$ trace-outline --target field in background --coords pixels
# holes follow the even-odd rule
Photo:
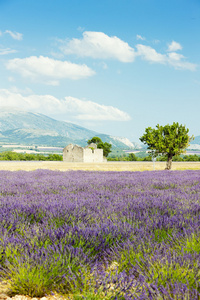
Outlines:
[[[96,163],[67,163],[60,161],[0,161],[0,170],[8,170],[13,171],[22,170],[29,171],[38,169],[61,170],[59,171],[74,170],[78,170],[101,171],[141,171],[150,170],[148,171],[155,170],[161,170],[165,169],[166,162],[156,162],[154,167],[153,162],[118,162]],[[196,170],[200,170],[200,162],[173,162],[172,166],[172,170],[190,170],[188,169]]]

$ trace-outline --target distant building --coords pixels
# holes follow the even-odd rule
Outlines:
[[[98,162],[103,162],[107,161],[106,158],[103,157],[103,149],[97,149],[97,145],[93,143],[91,143],[91,144],[85,147],[84,148],[77,145],[70,144],[63,149],[63,161],[66,162],[95,162],[100,163]]]

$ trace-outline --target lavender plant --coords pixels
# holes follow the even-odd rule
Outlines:
[[[200,299],[200,171],[110,172],[96,172],[74,171],[64,172],[43,170],[29,172],[21,171],[16,172],[0,171],[0,278],[10,283],[11,292],[39,297],[54,292],[69,296],[74,299]]]

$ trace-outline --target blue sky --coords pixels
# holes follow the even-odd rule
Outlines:
[[[0,0],[0,106],[24,108],[29,111],[38,112],[63,121],[69,121],[99,132],[128,138],[132,141],[138,142],[146,127],[151,126],[170,124],[175,121],[186,125],[190,130],[191,135],[200,136],[200,0],[103,0],[99,1],[91,0]]]

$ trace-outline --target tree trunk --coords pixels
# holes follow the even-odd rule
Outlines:
[[[171,170],[172,164],[172,158],[173,156],[172,155],[168,155],[167,162],[166,161],[166,166],[165,170]]]

